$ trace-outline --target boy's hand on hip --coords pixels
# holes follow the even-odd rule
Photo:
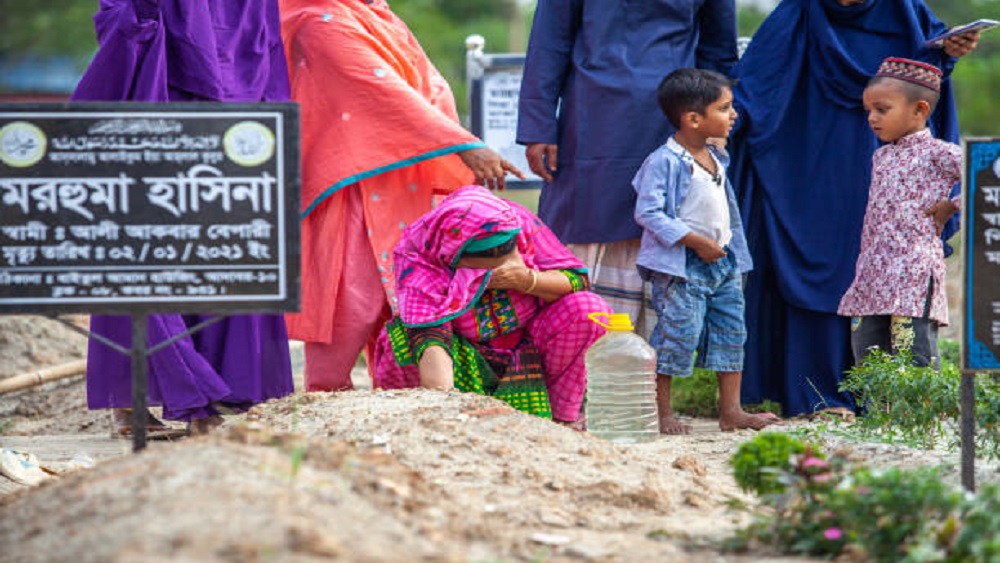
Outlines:
[[[948,221],[959,209],[955,203],[949,199],[944,199],[937,202],[924,212],[924,217],[933,217],[937,234],[941,235],[945,225]]]
[[[692,232],[680,239],[680,243],[692,249],[698,255],[700,259],[707,263],[713,263],[726,255],[725,251],[716,241]]]

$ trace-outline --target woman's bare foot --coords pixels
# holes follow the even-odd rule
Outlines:
[[[675,416],[671,414],[667,415],[661,416],[659,420],[659,428],[661,434],[674,435],[684,435],[692,433],[692,426],[683,422]]]
[[[189,434],[193,436],[204,435],[209,433],[223,424],[224,420],[222,416],[218,415],[211,415],[207,417],[193,420],[189,422],[188,427]]]
[[[584,415],[582,415],[575,421],[566,421],[560,420],[553,418],[553,422],[567,427],[573,430],[580,432],[586,432],[586,420]]]
[[[771,425],[784,425],[783,421],[778,417],[772,413],[761,413],[751,414],[741,410],[720,415],[719,424],[721,431],[726,432],[742,429],[760,430]]]

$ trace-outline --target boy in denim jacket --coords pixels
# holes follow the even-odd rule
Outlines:
[[[674,71],[661,82],[657,94],[660,107],[678,132],[648,157],[632,181],[638,196],[634,218],[644,230],[637,262],[640,274],[652,283],[652,303],[659,319],[649,342],[657,351],[657,398],[661,433],[686,434],[692,429],[673,415],[670,396],[671,378],[691,376],[696,358],[699,367],[717,372],[721,430],[728,431],[744,428],[759,429],[779,421],[775,414],[747,414],[740,405],[740,386],[746,334],[741,276],[753,268],[734,193],[725,174],[729,156],[708,140],[727,137],[736,120],[730,79],[712,71],[687,68]]]

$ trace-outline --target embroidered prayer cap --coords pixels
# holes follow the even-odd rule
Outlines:
[[[923,86],[939,93],[942,73],[936,66],[919,61],[904,58],[888,57],[883,60],[875,76],[897,79]]]

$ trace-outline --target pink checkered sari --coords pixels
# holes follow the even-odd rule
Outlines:
[[[538,353],[553,417],[565,421],[577,421],[586,385],[586,375],[583,362],[585,350],[604,333],[602,328],[586,318],[593,311],[611,312],[604,300],[589,291],[576,291],[550,304],[522,292],[487,290],[490,270],[453,267],[469,241],[515,230],[517,247],[526,265],[537,270],[563,270],[586,276],[585,267],[532,212],[517,204],[500,199],[480,186],[467,186],[444,199],[439,206],[408,227],[394,253],[399,319],[406,328],[437,327],[448,324],[454,335],[461,337],[486,357],[511,356],[510,365],[520,366],[519,354],[527,340]],[[416,364],[400,365],[399,356],[394,354],[388,332],[383,330],[376,351],[376,386],[384,388],[417,387],[420,383]]]

